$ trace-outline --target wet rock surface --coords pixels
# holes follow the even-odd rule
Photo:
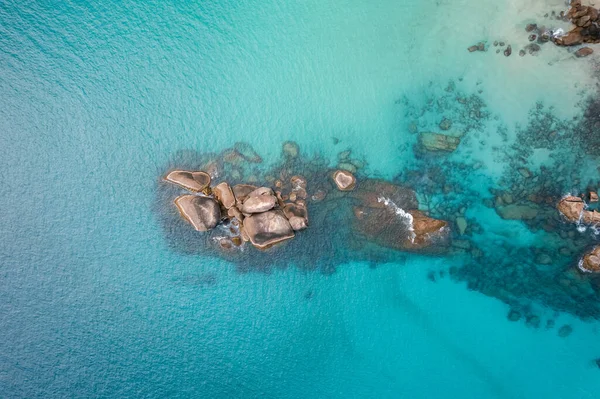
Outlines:
[[[216,201],[210,198],[206,197],[191,195],[184,195],[175,199],[175,204],[183,217],[198,231],[207,231],[214,228],[219,223],[221,216],[219,205]]]

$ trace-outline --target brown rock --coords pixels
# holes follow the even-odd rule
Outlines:
[[[583,47],[579,49],[574,53],[577,58],[587,57],[593,53],[593,49],[589,47]]]
[[[244,218],[244,217],[241,211],[235,206],[234,206],[230,208],[229,208],[227,213],[230,218],[235,218],[241,222],[243,222]]]
[[[574,222],[578,222],[585,207],[585,204],[581,198],[573,196],[567,196],[558,203],[557,208],[562,215],[566,217],[568,221]]]
[[[220,182],[215,188],[214,186],[213,192],[215,196],[223,205],[226,209],[230,209],[232,207],[236,204],[236,200],[231,188],[227,182]]]
[[[511,55],[512,53],[512,49],[511,45],[508,45],[506,49],[504,51],[504,55],[507,57]]]
[[[244,214],[251,214],[265,212],[275,207],[277,203],[277,198],[273,195],[258,195],[256,196],[249,196],[243,203],[241,210]]]
[[[257,189],[257,187],[253,185],[243,184],[238,184],[234,186],[233,185],[232,190],[234,195],[238,203],[242,203],[248,195],[249,194],[253,191]]]
[[[470,52],[474,52],[479,50],[478,45],[473,45],[469,47],[468,46],[468,51]]]
[[[600,273],[600,246],[596,246],[590,251],[584,255],[579,264],[579,267],[582,271],[590,273]]]
[[[200,171],[193,172],[193,171],[176,170],[169,173],[165,178],[165,180],[171,183],[176,184],[189,190],[195,192],[200,192],[208,188],[211,181],[211,177],[207,173]]]
[[[306,180],[303,176],[295,175],[290,178],[290,182],[293,188],[302,188],[306,189],[307,185],[307,181]]]
[[[274,193],[272,189],[268,187],[259,187],[249,193],[248,192],[247,198],[260,196],[263,195],[274,195]]]
[[[536,28],[537,30],[537,24],[527,24],[525,29],[527,33],[528,32],[531,32],[535,30]]]
[[[244,230],[252,244],[259,249],[266,249],[276,244],[294,237],[294,233],[292,227],[282,211],[277,210],[270,211],[252,215],[246,218],[244,222]]]
[[[590,211],[584,210],[583,212],[583,216],[582,218],[584,223],[592,225],[593,224],[595,225],[600,223],[600,212],[595,211]]]
[[[560,45],[567,46],[580,45],[583,41],[583,37],[581,34],[581,30],[580,28],[576,28],[571,31],[567,33],[567,35],[561,37],[556,40],[556,43]]]
[[[193,195],[183,195],[175,199],[175,204],[183,218],[189,222],[198,231],[207,231],[215,227],[219,222],[221,218],[221,213],[219,204],[212,198]]]
[[[458,146],[460,142],[460,138],[452,136],[430,132],[423,132],[419,134],[419,141],[422,147],[429,151],[437,152],[440,151],[450,152],[455,151]]]
[[[286,204],[283,210],[284,213],[290,222],[292,229],[296,231],[304,229],[308,227],[308,213],[306,207],[296,204]]]
[[[356,178],[350,172],[342,170],[337,170],[333,175],[333,179],[337,187],[341,191],[353,191],[356,186]]]
[[[597,193],[592,191],[589,194],[590,202],[593,203],[598,202],[599,198]]]

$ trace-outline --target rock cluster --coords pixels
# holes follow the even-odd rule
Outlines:
[[[566,34],[558,37],[554,40],[557,45],[566,46],[570,46],[579,45],[583,43],[600,43],[600,28],[599,11],[595,7],[582,5],[581,0],[572,0],[570,8],[565,17],[576,26]]]
[[[266,249],[278,243],[294,238],[296,231],[304,229],[308,226],[308,214],[304,200],[306,199],[306,180],[300,176],[293,176],[290,180],[294,188],[294,200],[284,201],[280,192],[267,187],[258,187],[248,184],[237,184],[232,187],[226,182],[222,182],[212,188],[210,175],[203,171],[191,171],[177,170],[171,172],[165,177],[166,181],[180,186],[197,194],[187,194],[177,197],[174,202],[183,218],[198,231],[204,232],[213,229],[221,223],[230,227],[231,236],[229,241],[223,241],[223,247],[230,248],[232,243],[238,246],[247,241],[260,249]],[[262,159],[248,146],[237,145],[234,151],[252,162],[258,162]]]
[[[566,196],[558,203],[557,208],[562,215],[569,221],[575,223],[581,223],[589,225],[595,225],[600,223],[600,213],[595,210],[588,210],[586,204],[582,198],[573,196]]]

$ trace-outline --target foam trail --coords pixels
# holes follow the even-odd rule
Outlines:
[[[413,222],[413,217],[412,215],[396,205],[391,199],[383,197],[378,197],[378,202],[383,204],[389,207],[394,210],[395,214],[399,216],[405,220],[405,224],[407,225],[409,233],[409,238],[413,243],[415,236]]]

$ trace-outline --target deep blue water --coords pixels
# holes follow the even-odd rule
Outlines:
[[[119,397],[286,398],[361,397],[452,398],[595,398],[600,388],[600,370],[593,361],[600,357],[599,330],[600,285],[573,272],[582,248],[596,243],[594,233],[559,224],[547,230],[518,221],[507,221],[483,202],[518,179],[520,162],[562,194],[598,187],[597,155],[583,151],[586,141],[561,141],[555,146],[536,137],[554,129],[577,138],[588,97],[595,95],[594,58],[575,60],[568,51],[546,44],[538,56],[503,58],[489,43],[507,39],[516,49],[528,42],[523,25],[565,5],[552,0],[522,4],[516,1],[337,1],[213,0],[187,2],[37,1],[0,3],[0,374],[0,398]],[[218,153],[239,141],[249,142],[265,160],[250,173],[260,174],[279,161],[283,141],[296,140],[308,161],[317,156],[334,168],[338,153],[347,149],[366,164],[360,175],[409,183],[429,210],[451,220],[462,206],[471,226],[481,226],[462,238],[482,252],[430,257],[404,253],[386,259],[354,252],[337,242],[337,258],[316,261],[273,254],[272,265],[223,259],[198,247],[182,249],[168,224],[173,205],[161,190],[160,178],[189,154]],[[457,152],[434,158],[415,155],[413,123],[419,131],[437,130],[443,116],[466,133]],[[470,54],[465,48],[481,40],[488,40],[489,52]],[[484,114],[474,118],[457,99],[466,98]],[[555,263],[543,266],[532,260],[541,253],[549,253]],[[523,313],[518,323],[506,319],[510,308]],[[557,333],[566,324],[574,330],[567,338]],[[534,315],[542,321],[537,328],[524,320]],[[552,204],[539,212],[552,218]],[[558,255],[561,247],[573,248],[569,255]]]

